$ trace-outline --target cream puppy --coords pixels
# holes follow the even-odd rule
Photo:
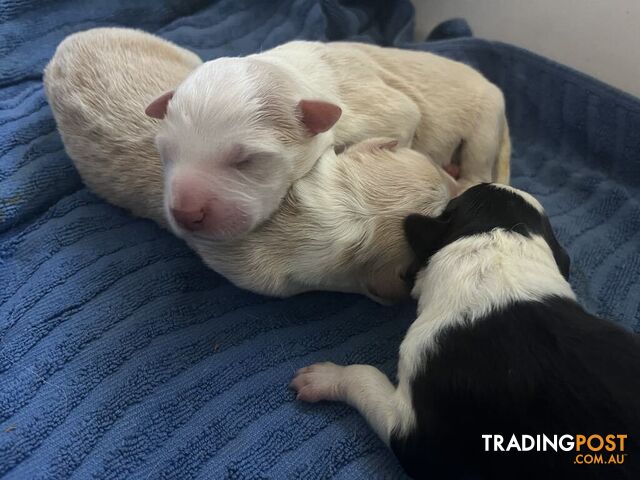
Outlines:
[[[93,191],[113,204],[126,208],[136,215],[152,219],[166,226],[163,209],[163,168],[153,141],[157,131],[157,122],[143,114],[149,99],[157,92],[177,85],[202,62],[197,55],[160,38],[137,30],[117,28],[99,28],[71,35],[60,44],[44,72],[45,91],[66,150],[85,182]]]
[[[325,153],[308,174],[294,184],[273,216],[248,234],[233,240],[213,240],[196,232],[184,237],[209,266],[244,288],[276,296],[289,295],[312,290],[333,290],[365,294],[382,303],[399,300],[409,295],[409,290],[403,277],[413,258],[402,228],[403,217],[415,209],[424,214],[440,213],[457,187],[447,174],[421,154],[407,148],[398,148],[395,140],[371,139],[356,144],[337,156],[332,149]]]
[[[337,155],[329,148],[307,169],[307,174],[287,189],[275,212],[265,221],[244,235],[228,240],[213,238],[204,231],[187,231],[184,237],[209,266],[240,286],[260,293],[283,296],[310,290],[323,289],[364,293],[379,301],[393,300],[408,293],[399,273],[405,270],[412,255],[402,233],[402,218],[412,211],[434,216],[445,206],[456,183],[438,167],[417,151],[397,147],[394,140],[374,140],[362,142]],[[144,115],[145,104],[159,91],[173,89],[200,61],[196,56],[152,35],[128,29],[96,29],[70,36],[62,43],[45,71],[46,91],[67,151],[89,187],[107,200],[166,226],[163,204],[163,166],[153,143],[160,123]],[[214,167],[208,172],[206,162],[196,173],[213,184],[220,171]],[[238,193],[259,198],[259,191],[238,187]]]
[[[202,64],[174,90],[166,92],[147,106],[147,114],[163,120],[156,141],[165,166],[165,209],[171,228],[184,238],[196,235],[216,240],[237,238],[256,228],[277,210],[291,185],[307,173],[324,152],[331,148],[348,146],[372,137],[389,137],[430,157],[439,165],[458,172],[463,187],[482,181],[508,182],[510,146],[502,93],[479,73],[466,65],[428,53],[385,48],[355,43],[291,42],[266,52],[245,57],[221,58]]]

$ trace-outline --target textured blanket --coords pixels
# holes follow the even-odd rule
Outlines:
[[[200,54],[204,59],[255,52],[295,38],[331,40],[352,39],[430,50],[471,63],[505,90],[514,145],[513,184],[534,193],[547,208],[560,239],[572,256],[572,283],[589,310],[640,331],[640,102],[585,76],[511,46],[469,38],[450,39],[450,28],[439,29],[436,41],[410,45],[413,13],[408,1],[285,0],[257,2],[248,0],[66,1],[9,0],[0,4],[0,476],[15,479],[63,478],[190,479],[247,478],[300,479],[329,478],[359,479],[403,477],[397,462],[354,411],[338,403],[309,406],[296,403],[286,386],[297,368],[318,360],[372,363],[393,376],[398,346],[414,314],[415,306],[381,307],[359,296],[319,293],[279,301],[238,290],[208,268],[180,241],[148,221],[137,219],[97,198],[84,187],[64,151],[42,89],[41,72],[59,42],[69,33],[97,26],[115,25],[137,27],[156,33]]]

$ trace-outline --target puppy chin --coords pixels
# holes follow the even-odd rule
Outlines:
[[[195,238],[200,240],[220,242],[231,242],[238,240],[247,235],[253,230],[253,223],[244,219],[230,220],[232,221],[217,224],[214,228],[210,227],[197,231],[187,231],[182,229],[182,237],[186,239]]]
[[[232,242],[240,239],[250,233],[255,227],[256,223],[253,218],[244,214],[231,215],[223,219],[219,219],[215,221],[205,220],[202,226],[196,230],[192,230],[186,229],[179,225],[171,215],[165,213],[166,218],[173,233],[177,236],[187,241],[193,240],[215,242]]]

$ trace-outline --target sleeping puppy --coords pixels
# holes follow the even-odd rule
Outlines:
[[[201,64],[175,89],[164,93],[150,103],[146,110],[147,115],[161,120],[156,142],[165,167],[165,210],[171,229],[185,238],[196,235],[214,240],[234,240],[255,229],[279,208],[291,185],[307,174],[326,151],[335,147],[339,150],[370,138],[385,137],[398,139],[400,147],[412,147],[460,179],[462,188],[483,181],[509,182],[510,144],[502,92],[478,72],[466,65],[433,54],[354,43],[327,43],[295,41],[248,57],[223,57]]]
[[[149,218],[166,227],[163,204],[163,166],[154,143],[158,122],[143,114],[152,92],[175,87],[202,62],[198,56],[191,52],[159,37],[138,30],[117,28],[97,28],[69,35],[57,48],[54,56],[45,68],[43,81],[47,97],[66,151],[86,184],[92,191],[108,201],[141,217]]]
[[[249,109],[255,99],[236,104],[230,100],[236,95],[257,93],[239,80],[245,90],[201,90],[184,85],[178,89],[163,123],[144,114],[147,103],[160,91],[175,89],[201,62],[196,55],[156,36],[130,29],[100,28],[71,35],[62,42],[45,71],[44,84],[66,150],[88,186],[106,200],[172,229],[200,255],[206,264],[240,287],[273,296],[285,296],[312,290],[333,290],[366,294],[377,301],[388,302],[410,295],[401,275],[413,259],[401,227],[404,217],[413,211],[435,216],[444,208],[456,186],[451,177],[425,155],[402,147],[392,140],[351,138],[350,147],[336,156],[329,133],[312,133],[329,111],[297,118],[294,105],[282,122],[268,123],[278,118]],[[494,91],[498,90],[469,68],[451,62],[469,78],[456,81]],[[190,206],[199,205],[204,198],[207,204],[207,217],[194,216]],[[192,117],[196,93],[201,95],[202,116]],[[314,158],[300,170],[301,160],[311,148]],[[245,219],[252,227],[239,236],[236,221],[246,226]],[[430,128],[439,133],[442,124],[437,117]],[[297,174],[279,175],[295,163]],[[179,98],[194,102],[183,112]],[[164,163],[153,143],[157,133]],[[170,140],[178,127],[183,127],[179,140]],[[229,203],[225,199],[231,194],[242,201]],[[242,60],[225,60],[218,63],[244,64]],[[402,117],[402,111],[388,110],[386,118],[393,114]],[[213,108],[218,102],[228,102],[225,109]],[[344,118],[366,119],[352,112]],[[278,190],[276,202],[267,191]],[[468,111],[480,103],[458,107]],[[223,123],[230,114],[237,122]],[[495,113],[497,122],[502,114],[501,106]],[[384,125],[373,120],[376,131]],[[302,104],[311,111],[318,105]],[[236,118],[239,108],[247,115]],[[201,121],[211,115],[211,123]]]
[[[417,211],[429,215],[436,215],[443,210],[456,188],[456,182],[426,157],[411,149],[398,147],[397,141],[389,139],[370,139],[351,146],[337,156],[331,149],[323,155],[309,173],[291,187],[278,210],[264,223],[244,236],[228,241],[212,240],[205,235],[188,235],[184,237],[209,266],[244,288],[276,296],[284,294],[291,295],[311,290],[332,290],[364,294],[381,303],[388,303],[407,298],[410,292],[403,277],[414,257],[402,231],[402,223],[407,214]]]
[[[299,399],[310,402],[327,400],[347,402],[360,412],[384,442],[392,448],[408,474],[416,478],[640,478],[637,471],[640,427],[640,337],[613,323],[588,314],[579,304],[568,282],[569,258],[557,241],[540,203],[527,193],[496,184],[482,184],[471,188],[450,202],[442,214],[434,218],[411,214],[405,221],[406,234],[421,267],[412,292],[418,300],[418,314],[400,347],[397,388],[381,372],[369,365],[338,366],[327,362],[300,369],[291,383]],[[522,435],[557,437],[568,435],[554,451],[519,451],[514,447],[505,451],[513,436],[523,446]],[[603,453],[606,462],[613,453],[625,459],[623,465],[579,465],[578,454]],[[577,436],[594,434],[611,438],[605,448],[592,439],[593,452]]]

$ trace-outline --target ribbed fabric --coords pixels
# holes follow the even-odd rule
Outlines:
[[[572,281],[586,307],[640,331],[640,102],[585,76],[511,46],[468,38],[409,45],[413,12],[408,1],[384,2],[290,1],[61,1],[11,0],[0,5],[0,425],[0,476],[13,479],[66,478],[142,479],[293,478],[403,478],[396,461],[355,412],[343,405],[300,405],[286,388],[295,369],[315,361],[366,362],[394,374],[398,345],[414,316],[414,304],[386,309],[358,296],[318,293],[282,300],[261,297],[235,288],[209,269],[179,240],[147,221],[136,219],[87,192],[65,154],[42,89],[41,72],[59,42],[70,33],[96,26],[126,25],[158,33],[208,58],[249,53],[293,39],[357,39],[435,51],[474,64],[505,90],[514,146],[513,183],[534,193],[546,207],[562,241],[572,256]]]

